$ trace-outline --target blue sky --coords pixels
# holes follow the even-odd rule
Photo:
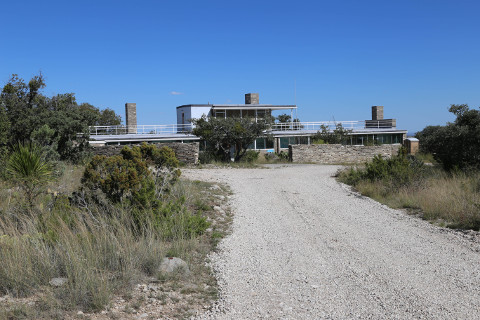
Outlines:
[[[2,1],[0,9],[0,83],[2,87],[13,72],[27,80],[41,71],[46,78],[45,95],[74,92],[79,102],[88,102],[100,108],[110,107],[124,117],[124,102],[137,102],[138,124],[164,124],[176,122],[175,107],[182,104],[199,103],[244,103],[244,93],[260,92],[260,103],[279,104],[295,104],[294,84],[299,117],[302,121],[347,120],[363,120],[371,118],[371,105],[384,105],[386,118],[397,118],[397,127],[414,132],[430,125],[443,124],[454,119],[448,111],[449,104],[466,103],[475,108],[480,107],[480,2],[474,1],[235,1],[100,1]]]

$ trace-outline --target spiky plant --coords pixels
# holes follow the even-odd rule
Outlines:
[[[36,197],[42,192],[45,186],[52,178],[52,172],[50,164],[45,160],[41,148],[32,143],[18,143],[14,148],[7,161],[7,171],[12,180],[20,186],[25,193],[26,199],[31,210],[33,208]]]

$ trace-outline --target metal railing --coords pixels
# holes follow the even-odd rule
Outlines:
[[[324,127],[330,131],[334,130],[337,126],[337,125],[341,125],[344,129],[351,130],[374,129],[392,128],[396,125],[389,119],[385,120],[378,120],[356,121],[333,121],[311,122],[300,122],[278,123],[273,124],[271,128],[272,131],[288,131],[295,130],[316,131],[320,131]]]
[[[385,120],[348,121],[334,121],[312,122],[299,122],[277,123],[271,125],[268,131],[293,131],[297,130],[314,131],[320,131],[324,127],[330,131],[335,129],[340,123],[344,129],[353,130],[391,128],[395,128],[395,122],[390,119]],[[181,124],[171,124],[169,125],[145,125],[127,126],[123,125],[117,126],[93,126],[89,127],[89,131],[90,135],[110,135],[133,134],[155,134],[159,135],[164,134],[171,134],[188,133],[192,131],[193,125],[189,124],[179,125]]]
[[[167,134],[186,133],[191,132],[192,128],[192,124],[186,124],[182,125],[176,124],[171,124],[167,125],[141,125],[127,126],[123,125],[115,126],[90,126],[89,131],[90,135],[110,135],[133,134]]]

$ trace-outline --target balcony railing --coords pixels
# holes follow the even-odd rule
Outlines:
[[[395,128],[396,124],[394,119],[386,119],[382,120],[350,121],[334,121],[312,122],[300,122],[278,123],[273,124],[267,131],[296,131],[300,130],[309,131],[318,131],[325,127],[330,131],[334,130],[340,123],[344,129],[354,130],[373,129]],[[89,127],[89,131],[90,135],[110,135],[133,134],[154,134],[158,135],[169,134],[178,134],[182,133],[186,134],[191,132],[193,127],[192,124],[186,124],[182,125],[176,124],[171,124],[169,125],[160,125],[112,126],[93,126]]]
[[[300,122],[278,123],[273,124],[271,128],[272,131],[288,131],[295,130],[316,131],[320,131],[324,127],[330,131],[334,130],[338,125],[342,125],[343,129],[353,130],[372,129],[376,129],[395,128],[395,121],[391,119],[385,119],[383,120],[377,120],[355,121],[334,121],[312,122]]]
[[[90,126],[89,131],[90,135],[110,135],[133,134],[154,134],[158,135],[165,134],[190,133],[192,129],[192,125],[190,124],[181,125],[177,124],[171,124],[169,125],[145,125],[127,126],[123,125],[115,126]]]

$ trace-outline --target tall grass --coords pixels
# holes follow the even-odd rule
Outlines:
[[[376,163],[368,163],[366,169],[358,168],[351,168],[339,174],[339,180],[353,186],[364,195],[395,208],[409,208],[421,214],[423,218],[454,228],[480,230],[480,172],[445,172],[442,168],[418,166],[418,159],[416,159],[417,166],[407,180],[399,184],[399,180],[392,180],[392,174],[387,174],[378,178],[369,178],[366,172]],[[416,172],[417,168],[420,172]]]
[[[48,283],[53,277],[63,277],[68,279],[66,285],[56,290],[56,295],[67,309],[78,306],[85,310],[94,311],[102,309],[108,302],[110,297],[116,290],[126,287],[132,280],[142,275],[153,275],[166,251],[165,241],[149,226],[136,233],[126,215],[120,211],[115,217],[92,217],[83,211],[73,211],[68,222],[61,216],[61,212],[44,213],[33,220],[24,219],[20,220],[13,215],[3,214],[0,224],[0,261],[0,293],[16,296],[27,296]]]
[[[25,207],[21,205],[23,195],[22,190],[0,183],[0,295],[7,294],[14,297],[26,297],[40,292],[45,296],[51,297],[48,308],[71,310],[98,311],[106,307],[113,296],[122,292],[128,292],[134,284],[148,277],[156,277],[161,260],[168,255],[178,256],[188,261],[192,261],[191,255],[198,256],[197,251],[201,251],[203,257],[210,250],[207,245],[210,241],[198,237],[199,231],[205,229],[209,225],[197,226],[191,223],[205,220],[199,219],[202,213],[197,207],[205,207],[202,191],[207,187],[186,181],[179,181],[173,188],[171,193],[165,203],[173,203],[179,210],[163,210],[169,215],[167,220],[161,220],[161,226],[156,219],[144,218],[140,226],[132,213],[134,208],[111,204],[95,205],[91,203],[86,207],[80,208],[71,204],[69,197],[62,195],[44,195],[37,200],[34,214],[27,214]],[[59,287],[49,286],[49,281],[55,277],[67,278],[66,284]],[[76,170],[67,171],[73,177],[80,178]],[[188,227],[194,231],[188,232]]]

